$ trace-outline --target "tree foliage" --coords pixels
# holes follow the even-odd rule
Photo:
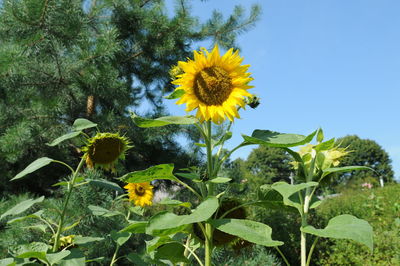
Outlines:
[[[362,139],[355,135],[349,135],[337,140],[337,143],[342,147],[347,147],[347,150],[351,152],[341,160],[340,166],[349,166],[353,165],[360,166],[367,166],[375,170],[375,172],[365,170],[363,171],[355,171],[338,175],[333,180],[332,185],[339,185],[337,184],[345,185],[350,182],[360,181],[371,177],[377,180],[381,178],[386,182],[393,182],[394,178],[394,173],[391,164],[391,160],[388,154],[379,144],[372,140],[366,139]]]
[[[118,131],[132,140],[135,147],[128,155],[125,166],[128,170],[141,169],[153,164],[170,162],[173,157],[176,164],[186,166],[192,157],[182,150],[175,137],[183,132],[191,133],[185,128],[173,126],[148,131],[136,128],[129,116],[129,111],[137,109],[146,99],[153,103],[153,110],[149,115],[158,116],[167,113],[162,104],[162,95],[174,88],[169,83],[169,69],[178,61],[191,56],[191,51],[196,42],[210,39],[225,48],[236,45],[234,36],[253,27],[260,10],[255,5],[247,17],[239,6],[228,19],[224,20],[220,14],[214,13],[209,20],[202,23],[190,13],[190,3],[186,1],[176,1],[174,13],[169,15],[163,0],[115,0],[111,1],[65,0],[54,1],[42,0],[14,0],[0,2],[0,151],[1,191],[28,190],[42,193],[58,177],[67,174],[60,166],[46,168],[34,174],[35,183],[18,182],[13,185],[7,181],[34,159],[45,156],[70,162],[78,160],[81,155],[75,146],[67,143],[55,148],[44,145],[68,131],[71,124],[77,117],[85,117],[99,124],[101,130]]]

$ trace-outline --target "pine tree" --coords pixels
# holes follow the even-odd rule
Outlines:
[[[129,153],[124,166],[126,170],[142,169],[152,164],[170,162],[173,157],[175,163],[182,166],[188,164],[192,157],[183,151],[175,138],[183,129],[174,126],[150,130],[137,129],[129,117],[129,111],[134,110],[146,99],[153,103],[154,111],[149,115],[158,116],[166,113],[162,103],[162,96],[173,89],[169,79],[169,70],[178,61],[191,56],[192,47],[196,42],[210,39],[213,44],[217,42],[223,47],[235,46],[236,35],[250,29],[257,19],[260,11],[258,6],[253,6],[247,18],[242,7],[237,7],[232,15],[225,20],[220,13],[215,12],[209,20],[202,24],[189,13],[190,6],[188,1],[176,1],[174,16],[168,16],[164,1],[148,0],[81,1],[77,0],[10,0],[0,3],[0,170],[3,174],[0,179],[0,192],[28,190],[41,193],[60,177],[68,173],[58,166],[51,166],[34,173],[28,181],[9,183],[9,179],[35,159],[43,156],[74,162],[78,160],[80,155],[76,147],[68,143],[55,147],[49,147],[44,144],[65,133],[76,118],[85,117],[97,123],[102,130],[120,131],[133,141],[134,149]]]

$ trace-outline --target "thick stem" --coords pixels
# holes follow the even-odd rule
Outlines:
[[[205,266],[211,266],[212,256],[212,232],[213,234],[211,224],[206,223],[205,226],[206,235],[205,236]]]
[[[67,196],[65,200],[58,225],[54,243],[53,248],[53,252],[55,252],[58,250],[60,243],[59,243],[61,231],[62,231],[64,224],[64,220],[66,211],[74,186],[76,178],[85,161],[85,156],[83,156],[79,164],[74,172],[72,177],[69,183],[68,189]]]
[[[301,226],[303,227],[307,226],[307,222],[309,206],[310,201],[311,197],[311,191],[309,186],[306,190],[304,202],[302,218],[302,224]],[[301,232],[301,266],[306,266],[307,257],[306,240],[306,234],[305,232]]]

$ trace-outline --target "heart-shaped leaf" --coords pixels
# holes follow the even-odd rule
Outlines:
[[[367,221],[353,217],[355,216],[344,214],[346,215],[340,215],[333,218],[329,221],[327,226],[323,229],[317,229],[310,225],[301,228],[301,231],[314,235],[321,237],[343,239],[349,239],[365,245],[373,252],[373,230],[371,226]]]
[[[176,178],[173,174],[174,165],[172,164],[161,164],[159,165],[153,166],[147,169],[139,171],[132,172],[125,175],[120,178],[120,180],[121,180],[128,183],[133,183],[150,182],[154,180],[159,179],[176,180]]]
[[[279,241],[272,240],[271,233],[272,235],[272,229],[268,226],[262,223],[257,222],[249,220],[233,219],[218,219],[214,220],[209,221],[213,226],[219,230],[232,235],[237,236],[243,239],[256,244],[270,247],[283,245],[283,242]]]
[[[243,135],[243,137],[247,143],[252,144],[256,144],[265,145],[273,147],[279,147],[283,148],[292,147],[305,144],[311,142],[316,133],[316,131],[307,136],[300,135],[296,134],[289,134],[276,132],[268,130],[260,130],[256,129],[258,130],[253,131],[252,136]]]

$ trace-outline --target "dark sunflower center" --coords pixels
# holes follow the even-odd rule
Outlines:
[[[116,138],[103,138],[96,140],[94,144],[93,142],[92,148],[89,152],[90,156],[94,163],[101,164],[109,164],[115,161],[120,155],[123,150],[123,144],[120,139]]]
[[[145,188],[143,186],[139,185],[138,184],[135,188],[135,194],[139,196],[143,196],[145,193]]]
[[[232,84],[231,79],[228,74],[223,68],[216,66],[213,67],[205,68],[196,75],[193,88],[195,94],[199,100],[207,105],[222,105],[224,101],[228,98],[232,90]]]

